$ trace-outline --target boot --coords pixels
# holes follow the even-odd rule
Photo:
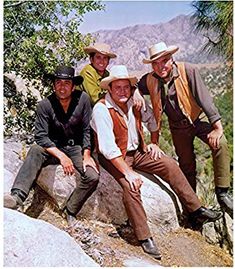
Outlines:
[[[220,205],[222,210],[229,214],[230,217],[233,218],[233,200],[231,196],[227,193],[228,189],[229,188],[226,188],[216,187],[216,192],[217,200]]]
[[[23,203],[23,202],[20,197],[16,194],[13,194],[7,193],[5,194],[4,195],[4,207],[12,209],[17,209],[24,204]]]
[[[212,210],[204,207],[200,207],[200,208],[193,212],[189,214],[189,219],[192,224],[202,224],[200,225],[210,222],[214,222],[219,219],[223,216],[223,213],[219,211]]]
[[[156,259],[160,260],[161,259],[161,255],[155,243],[152,238],[147,238],[149,239],[141,240],[139,241],[142,247],[143,251],[150,255]]]

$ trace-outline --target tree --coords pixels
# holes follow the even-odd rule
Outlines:
[[[192,17],[194,21],[196,31],[203,31],[205,36],[208,40],[204,48],[207,52],[221,55],[228,61],[232,64],[233,52],[233,1],[193,1],[192,5],[195,9],[195,12]]]
[[[100,10],[104,8],[100,1],[28,1],[18,0],[16,1],[4,1],[4,72],[9,73],[13,71],[24,79],[27,91],[25,92],[16,89],[9,80],[5,74],[4,79],[4,135],[9,136],[15,134],[19,135],[32,134],[34,125],[35,111],[38,100],[32,93],[35,90],[40,93],[41,97],[45,97],[50,89],[41,84],[41,80],[35,80],[41,78],[45,72],[52,73],[57,65],[62,64],[76,66],[77,61],[86,57],[82,48],[94,41],[90,34],[83,36],[79,31],[79,26],[83,20],[84,14],[91,11]]]
[[[41,76],[44,71],[52,71],[57,64],[66,64],[75,65],[77,61],[85,57],[83,47],[89,44],[93,40],[90,34],[83,36],[79,31],[79,26],[83,20],[83,17],[86,12],[103,9],[105,7],[98,1],[25,1],[20,0],[16,1],[4,1],[4,72],[14,71],[24,77],[31,78],[36,78]]]

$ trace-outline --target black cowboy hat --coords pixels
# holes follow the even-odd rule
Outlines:
[[[45,79],[49,79],[53,81],[56,79],[68,79],[72,80],[75,85],[79,85],[82,84],[83,80],[83,77],[79,75],[80,76],[74,76],[75,70],[74,68],[66,66],[59,66],[55,69],[55,73],[53,74],[44,74],[43,78]]]

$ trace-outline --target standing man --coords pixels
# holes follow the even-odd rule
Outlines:
[[[100,163],[115,179],[120,184],[123,189],[123,200],[129,220],[133,227],[136,236],[145,252],[157,259],[161,259],[161,255],[151,236],[147,221],[147,217],[142,204],[140,190],[142,183],[141,176],[134,169],[158,175],[169,184],[190,213],[192,220],[201,222],[208,221],[215,221],[221,217],[222,213],[207,209],[201,206],[200,202],[190,185],[177,164],[172,158],[168,157],[164,154],[156,143],[156,132],[157,128],[153,113],[148,106],[146,112],[143,108],[139,113],[133,106],[133,100],[131,96],[131,88],[137,83],[137,78],[129,76],[126,67],[121,65],[111,67],[110,76],[101,80],[101,87],[109,91],[104,98],[97,102],[93,109],[91,125],[95,132],[97,140],[97,144],[98,158]],[[145,145],[143,137],[142,122],[146,123],[148,128],[151,133],[151,144]]]
[[[89,97],[85,92],[78,91],[74,91],[76,85],[82,84],[83,78],[80,76],[75,77],[73,68],[65,66],[60,66],[56,68],[54,75],[48,74],[45,76],[53,81],[54,92],[48,97],[39,102],[36,113],[35,132],[35,140],[37,144],[32,146],[28,153],[23,165],[17,175],[11,190],[11,194],[4,195],[4,206],[15,209],[24,202],[27,197],[33,183],[36,179],[39,172],[44,165],[59,163],[62,165],[65,174],[69,175],[73,174],[76,168],[82,178],[68,200],[65,212],[67,216],[68,223],[70,224],[76,219],[76,215],[82,207],[85,202],[95,190],[97,186],[99,177],[97,166],[90,154],[90,128],[89,124],[91,115],[91,107]]]
[[[106,93],[106,91],[100,87],[100,84],[101,80],[109,75],[109,73],[106,69],[108,65],[111,58],[117,58],[116,54],[112,53],[111,50],[110,45],[101,43],[97,43],[92,46],[86,47],[85,46],[84,50],[90,57],[90,64],[86,65],[81,71],[80,74],[83,76],[84,80],[81,89],[86,91],[90,97],[92,105],[93,106],[97,101],[99,99]]]
[[[172,55],[178,50],[178,46],[169,46],[168,48],[164,42],[160,42],[149,48],[150,59],[143,59],[143,64],[151,64],[153,71],[143,76],[139,83],[139,90],[144,94],[149,94],[152,102],[154,112],[158,127],[158,135],[159,135],[161,124],[161,115],[164,110],[168,117],[171,132],[180,167],[184,173],[195,192],[196,190],[196,160],[193,143],[195,137],[200,138],[204,143],[208,144],[212,152],[214,168],[214,174],[215,190],[219,204],[232,218],[233,212],[233,202],[231,197],[229,196],[228,191],[230,184],[230,160],[226,138],[224,137],[221,121],[221,117],[218,112],[209,93],[204,84],[198,70],[192,64],[174,61]],[[202,120],[203,112],[207,115],[209,122]]]

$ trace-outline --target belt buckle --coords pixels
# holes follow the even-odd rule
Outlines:
[[[74,146],[75,144],[74,139],[69,139],[67,142],[68,145],[70,146]]]

